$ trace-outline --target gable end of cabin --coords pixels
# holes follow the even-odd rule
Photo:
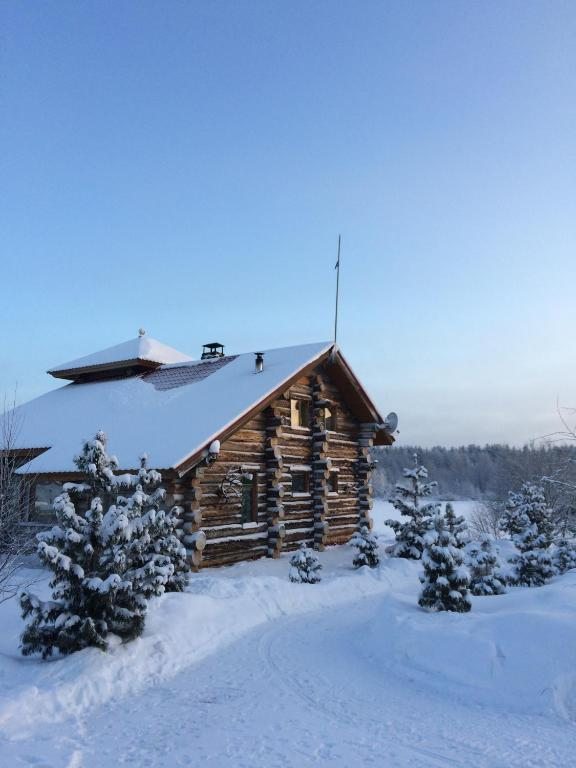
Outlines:
[[[165,477],[170,500],[181,508],[183,539],[194,567],[214,566],[263,557],[277,557],[281,552],[296,549],[302,541],[320,551],[327,545],[346,543],[360,525],[371,525],[372,498],[370,449],[380,426],[356,407],[334,366],[325,361],[292,383],[288,388],[223,439],[216,459],[211,462],[201,462],[180,477]]]

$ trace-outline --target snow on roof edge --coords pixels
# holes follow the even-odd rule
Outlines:
[[[143,335],[137,337],[58,365],[52,367],[48,370],[49,374],[59,373],[87,368],[109,367],[115,365],[119,365],[139,360],[152,363],[163,364],[173,362],[192,362],[192,357],[152,337]]]
[[[297,373],[310,364],[321,357],[334,346],[334,342],[327,342],[320,352],[305,362],[296,370],[267,392],[254,403],[242,411],[233,419],[216,432],[211,435],[208,439],[204,440],[179,461],[175,462],[171,469],[177,469],[192,456],[201,451],[204,446],[208,445],[220,435],[240,420],[258,405],[269,397],[294,377]],[[283,347],[287,349],[291,347]]]

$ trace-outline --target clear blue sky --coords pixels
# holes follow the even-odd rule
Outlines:
[[[0,391],[10,391],[17,381],[21,401],[58,385],[43,373],[49,366],[128,339],[143,325],[153,336],[196,356],[203,342],[220,339],[231,353],[331,338],[337,233],[343,234],[340,346],[382,409],[399,411],[402,442],[454,444],[493,441],[522,442],[557,428],[556,401],[576,406],[576,3],[558,0],[278,2],[106,1],[5,2],[0,5]]]

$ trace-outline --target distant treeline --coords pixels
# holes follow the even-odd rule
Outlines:
[[[444,499],[478,499],[499,501],[505,499],[510,490],[515,490],[526,480],[540,480],[543,476],[554,477],[563,483],[576,484],[576,446],[567,445],[515,448],[505,445],[488,445],[484,447],[471,445],[455,448],[436,447],[420,448],[413,446],[394,446],[390,448],[373,448],[373,456],[378,462],[373,479],[375,496],[388,497],[393,493],[395,483],[402,478],[402,468],[414,466],[414,454],[418,453],[418,461],[428,468],[430,479],[438,481],[438,496]]]

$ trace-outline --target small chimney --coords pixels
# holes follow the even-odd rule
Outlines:
[[[221,343],[217,342],[209,343],[203,345],[203,351],[201,357],[202,360],[208,359],[219,358],[224,356],[224,347]]]
[[[255,373],[259,373],[263,371],[264,367],[264,352],[255,352]]]

